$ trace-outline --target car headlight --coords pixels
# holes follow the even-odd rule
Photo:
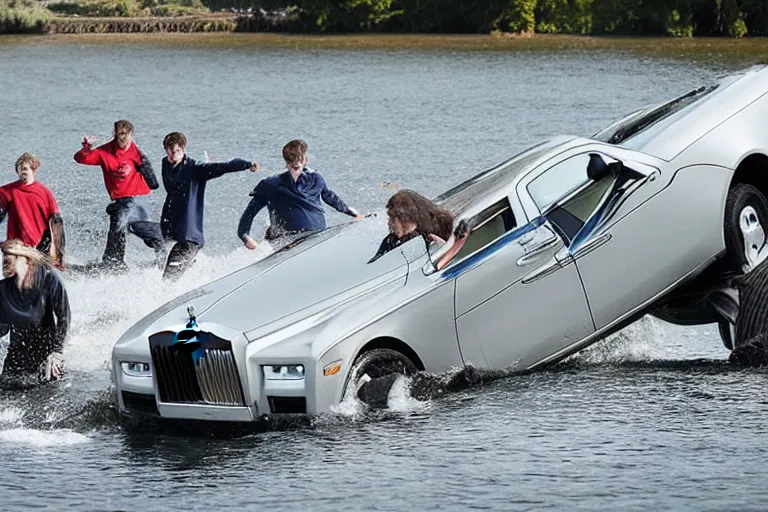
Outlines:
[[[304,379],[305,373],[304,365],[268,365],[263,367],[266,380],[300,380]]]
[[[136,377],[150,377],[152,376],[149,363],[139,362],[127,362],[123,361],[125,362],[121,362],[121,366],[123,373],[129,376]]]

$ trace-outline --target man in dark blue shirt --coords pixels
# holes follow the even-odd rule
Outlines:
[[[266,206],[269,212],[270,224],[265,236],[268,241],[283,235],[292,233],[325,229],[326,225],[324,210],[321,204],[321,200],[338,211],[358,219],[364,218],[357,211],[347,206],[341,198],[329,189],[323,177],[317,172],[306,167],[307,159],[307,144],[301,140],[293,140],[284,146],[283,154],[288,172],[262,179],[251,193],[252,198],[240,220],[238,228],[238,236],[249,249],[255,249],[257,245],[255,240],[249,235],[253,220],[257,213]]]
[[[258,163],[239,159],[235,159],[222,163],[199,163],[187,156],[185,152],[187,141],[185,135],[179,132],[172,132],[165,136],[163,143],[167,155],[162,161],[162,177],[167,196],[162,210],[161,221],[161,228],[164,238],[176,241],[168,256],[163,277],[167,279],[177,279],[192,263],[199,250],[204,244],[203,226],[204,216],[204,195],[207,181],[221,176],[227,173],[249,170],[253,172],[258,171]]]

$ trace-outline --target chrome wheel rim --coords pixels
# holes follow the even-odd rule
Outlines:
[[[752,206],[747,206],[741,212],[739,216],[739,226],[741,231],[744,244],[744,253],[746,261],[744,271],[748,272],[752,270],[762,262],[768,255],[768,247],[766,247],[766,236],[756,211]]]

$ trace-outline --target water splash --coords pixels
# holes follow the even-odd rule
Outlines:
[[[27,445],[34,447],[53,447],[70,446],[87,442],[91,439],[86,435],[65,429],[47,431],[34,429],[22,428],[12,428],[14,429],[0,430],[0,443]]]

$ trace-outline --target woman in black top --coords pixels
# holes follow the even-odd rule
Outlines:
[[[417,236],[422,236],[427,244],[433,241],[445,242],[450,238],[453,228],[453,215],[446,210],[435,205],[432,201],[412,190],[404,189],[394,194],[387,203],[386,207],[389,220],[389,227],[390,233],[382,242],[377,252],[369,263],[374,261],[387,252]]]
[[[0,282],[0,336],[10,332],[10,342],[1,377],[3,381],[36,376],[39,381],[56,380],[62,376],[63,364],[61,354],[70,322],[70,309],[67,294],[59,273],[48,264],[41,253],[17,240],[11,240],[0,243],[3,256],[3,278]]]

